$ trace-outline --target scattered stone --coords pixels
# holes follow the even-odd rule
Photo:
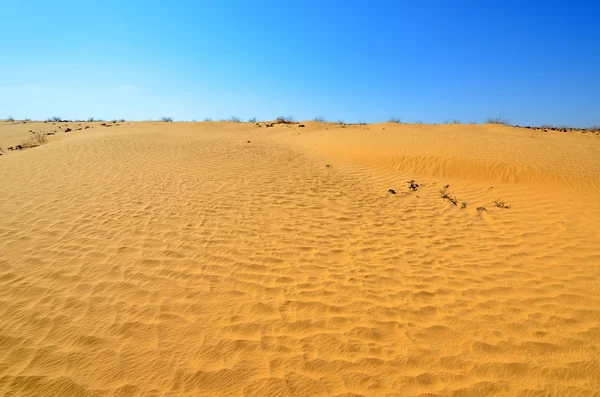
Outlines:
[[[446,188],[446,189],[450,187],[450,185],[448,184],[443,187]]]
[[[249,140],[246,142],[249,144],[252,142]]]
[[[465,209],[467,206],[467,202],[462,202],[461,205],[461,209]]]
[[[71,132],[73,130],[70,128],[66,128],[65,131],[65,133]]]
[[[89,126],[85,126],[84,130],[85,129],[89,129],[90,127]]]
[[[305,126],[304,124],[301,124],[297,127],[302,128],[306,127]]]
[[[484,207],[477,207],[476,210],[479,212],[486,211],[488,210]]]
[[[23,146],[19,144],[20,145],[16,145],[15,148],[15,150],[23,150],[24,148]]]
[[[11,146],[7,148],[7,150],[12,151],[14,150],[14,147]]]
[[[330,164],[326,164],[325,168],[326,166],[326,168],[330,168],[333,166]]]
[[[396,193],[397,192],[393,189],[389,189],[388,192],[395,195]]]
[[[55,135],[55,133],[54,132],[50,132],[45,135],[52,136],[50,135]]]
[[[406,182],[409,183],[409,189],[414,190],[412,191],[417,191],[419,184],[418,184],[413,180],[408,181]]]

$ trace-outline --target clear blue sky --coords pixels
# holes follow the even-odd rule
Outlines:
[[[58,116],[65,118],[109,118],[146,119],[170,116],[178,120],[238,117],[266,119],[288,114],[299,120],[322,116],[332,120],[376,122],[395,116],[407,122],[478,121],[500,114],[515,124],[542,124],[589,126],[600,122],[600,1],[497,1],[493,0],[465,1],[336,1],[318,0],[286,1],[129,1],[125,0],[67,1],[0,0],[0,117],[39,118]]]

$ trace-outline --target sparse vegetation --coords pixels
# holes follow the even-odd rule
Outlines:
[[[212,118],[208,117],[206,118],[204,118],[203,121],[206,122],[211,122],[212,120]]]
[[[50,118],[49,121],[57,122],[61,122],[62,121],[61,117],[54,116]]]
[[[505,203],[506,202],[500,199],[496,199],[492,202],[496,205],[495,206],[499,208],[510,209],[511,207]]]
[[[5,119],[9,122],[13,122],[14,121],[14,117],[10,116]]]
[[[464,202],[461,203],[461,209],[466,209],[467,207],[467,202],[462,201]]]
[[[456,119],[455,118],[452,122],[452,124],[461,124],[461,121]]]
[[[257,123],[257,121],[256,117],[251,117],[253,118],[248,119],[248,122],[251,123]]]
[[[389,122],[394,123],[396,123],[401,124],[402,122],[403,121],[399,118],[397,117],[393,117],[389,119]]]
[[[173,119],[170,117],[161,117],[160,120],[162,122],[173,122]]]
[[[312,120],[316,122],[326,123],[328,121],[323,117],[318,116],[320,117],[316,117]]]
[[[486,119],[486,123],[491,124],[510,125],[510,122],[506,119],[505,119],[501,116],[499,116],[495,118],[491,118],[491,117]]]
[[[449,193],[445,187],[444,189],[440,190],[440,197],[443,199],[447,200],[456,206],[458,203],[458,202],[457,198]]]
[[[94,122],[95,121],[94,117],[91,117],[87,119],[87,122]]]
[[[543,124],[539,127],[545,129],[550,129],[555,128],[551,125],[547,124]]]
[[[241,120],[239,117],[233,116],[230,119],[230,121],[238,123],[242,121]]]

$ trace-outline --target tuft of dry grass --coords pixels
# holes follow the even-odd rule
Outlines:
[[[401,124],[402,122],[403,121],[399,118],[397,117],[393,117],[388,120],[388,121],[392,123],[394,123]]]
[[[511,207],[505,203],[506,202],[500,199],[496,199],[492,202],[496,205],[495,206],[499,208],[510,209]]]
[[[173,119],[170,117],[162,117],[161,116],[160,121],[165,122],[173,122]]]
[[[323,117],[318,116],[313,119],[313,121],[318,122],[325,123],[328,121]]]

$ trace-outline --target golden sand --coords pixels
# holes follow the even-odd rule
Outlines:
[[[27,138],[29,131],[56,132],[43,147],[5,153],[0,159],[0,396],[227,396],[597,396],[600,385],[600,137],[590,134],[542,132],[493,125],[398,125],[278,124],[271,128],[242,123],[119,123],[106,127],[96,123],[0,123],[0,148],[15,145]],[[456,198],[457,206],[440,196],[445,185],[448,196]],[[494,200],[504,201],[511,209],[495,207]],[[409,190],[410,179],[420,186]]]

